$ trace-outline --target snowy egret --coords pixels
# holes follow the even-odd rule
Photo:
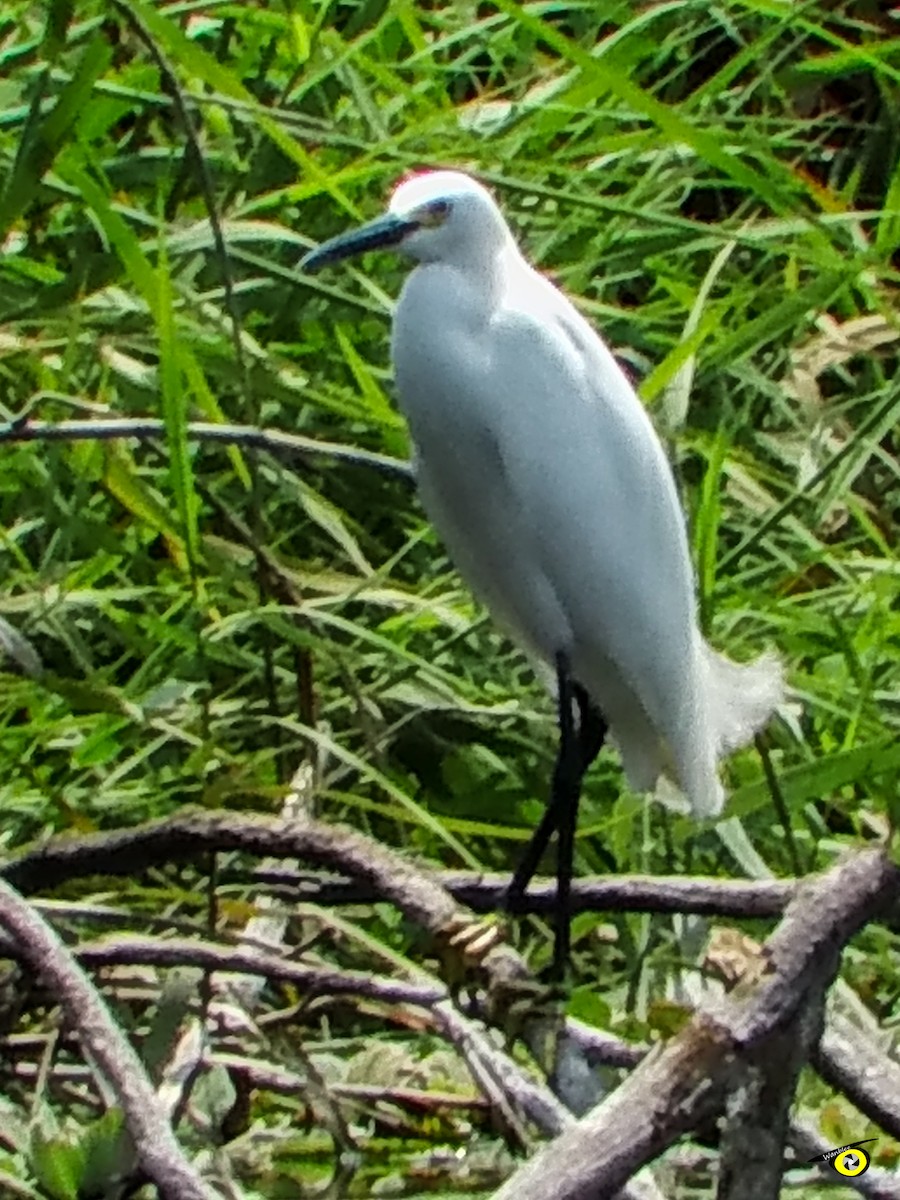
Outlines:
[[[607,346],[563,294],[524,259],[491,193],[464,173],[436,170],[400,182],[383,216],[326,242],[305,256],[300,266],[311,271],[367,250],[392,246],[418,263],[405,282],[393,321],[391,353],[399,401],[414,443],[417,484],[424,507],[468,584],[535,662],[555,675],[560,738],[549,805],[510,887],[510,901],[520,899],[551,836],[558,833],[556,971],[568,962],[569,895],[575,822],[583,775],[610,734],[633,790],[648,791],[665,775],[682,790],[697,817],[717,816],[725,800],[716,764],[723,754],[747,742],[769,717],[780,695],[780,666],[774,654],[740,666],[714,651],[700,634],[686,528],[671,469],[646,411]]]

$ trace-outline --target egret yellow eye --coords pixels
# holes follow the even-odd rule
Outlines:
[[[427,227],[435,227],[443,223],[449,214],[451,206],[450,201],[445,199],[435,199],[422,206],[416,216],[418,224]]]

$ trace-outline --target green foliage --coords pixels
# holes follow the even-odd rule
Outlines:
[[[446,865],[508,866],[540,811],[554,750],[550,705],[520,659],[485,620],[450,568],[405,482],[362,465],[282,457],[194,438],[191,421],[263,426],[404,458],[408,440],[390,401],[387,321],[404,269],[390,257],[309,279],[295,269],[304,248],[379,210],[393,181],[413,167],[449,165],[475,171],[495,188],[530,255],[573,294],[622,359],[670,440],[694,534],[704,622],[714,642],[740,659],[775,644],[788,666],[793,702],[767,740],[803,868],[821,867],[858,839],[888,837],[895,822],[900,671],[897,267],[900,179],[897,43],[875,5],[765,2],[557,5],[230,3],[197,5],[7,3],[0,46],[0,421],[162,417],[166,436],[121,442],[6,439],[0,446],[0,617],[40,652],[43,675],[22,652],[0,658],[0,808],[7,847],[44,833],[129,823],[193,803],[276,809],[296,765],[312,754],[325,762],[320,810]],[[591,775],[579,844],[580,869],[601,870],[610,853],[620,869],[734,871],[715,834],[625,796],[615,755],[605,754]],[[585,980],[603,979],[601,1009],[631,1034],[648,1031],[647,997],[664,1000],[676,947],[665,923],[625,916],[608,925],[578,924],[577,965]],[[775,874],[792,870],[787,844],[757,752],[746,750],[728,766],[733,802],[756,852]],[[46,1195],[71,1196],[76,1150],[37,1172]],[[371,916],[373,932],[400,951],[407,933]],[[547,948],[542,924],[521,931],[537,962]],[[141,905],[139,882],[128,881],[121,902]]]
[[[81,1126],[63,1131],[57,1129],[48,1114],[32,1126],[28,1151],[29,1165],[44,1194],[52,1200],[81,1200],[86,1196],[102,1195],[114,1180],[124,1178],[131,1163],[133,1153],[123,1129],[121,1111],[110,1109],[99,1118]]]

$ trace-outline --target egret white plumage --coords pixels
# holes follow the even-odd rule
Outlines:
[[[394,315],[391,352],[399,402],[414,441],[417,484],[423,504],[465,580],[532,659],[555,672],[561,736],[551,798],[540,827],[510,889],[514,898],[524,891],[554,830],[559,831],[556,969],[568,959],[568,900],[575,821],[582,778],[609,733],[633,790],[651,790],[663,774],[675,780],[699,818],[718,815],[725,799],[716,764],[723,754],[747,742],[767,720],[781,693],[780,665],[772,654],[740,666],[714,651],[700,634],[685,521],[668,461],[648,415],[607,346],[564,295],[524,259],[495,201],[484,187],[462,172],[438,171],[412,177],[397,186],[385,216],[322,244],[302,260],[308,271],[370,249],[393,246],[418,264],[406,280]]]

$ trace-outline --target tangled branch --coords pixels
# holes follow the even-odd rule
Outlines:
[[[821,876],[760,884],[724,880],[625,878],[583,881],[574,890],[578,909],[686,911],[783,919],[762,949],[750,943],[736,969],[737,987],[719,1000],[702,1003],[682,1032],[652,1054],[564,1017],[554,1006],[527,1004],[518,1031],[555,1083],[558,1099],[489,1040],[481,1023],[460,1011],[447,987],[419,968],[412,979],[398,980],[292,961],[266,947],[226,946],[185,938],[115,937],[77,947],[77,958],[92,969],[128,962],[159,967],[190,964],[215,973],[243,973],[294,984],[306,997],[352,995],[383,1006],[416,1007],[459,1050],[509,1135],[521,1143],[526,1136],[521,1117],[553,1139],[500,1189],[497,1200],[575,1200],[579,1197],[660,1194],[629,1182],[640,1169],[712,1114],[726,1112],[720,1184],[722,1198],[741,1200],[747,1149],[740,1127],[757,1131],[756,1199],[778,1194],[791,1097],[799,1070],[807,1059],[866,1114],[899,1134],[900,1066],[884,1063],[865,1031],[830,1001],[823,1021],[823,1006],[844,944],[865,922],[879,918],[898,902],[900,874],[881,850],[867,850],[849,858]],[[460,898],[483,910],[499,897],[502,879],[459,872],[430,872],[361,834],[310,819],[183,811],[173,817],[127,830],[50,841],[8,859],[0,872],[9,884],[29,893],[93,874],[129,874],[214,851],[238,851],[306,864],[302,869],[269,861],[257,873],[281,892],[322,904],[389,901],[447,950],[458,930],[472,915]],[[476,967],[482,986],[470,994],[476,1016],[504,1028],[513,1003],[534,987],[527,966],[511,947],[502,943],[490,949]],[[599,1060],[635,1067],[624,1083],[601,1099],[590,1064]],[[535,912],[547,909],[553,885],[539,881],[532,897]],[[570,1114],[592,1109],[577,1123]],[[19,935],[7,926],[22,954]]]

